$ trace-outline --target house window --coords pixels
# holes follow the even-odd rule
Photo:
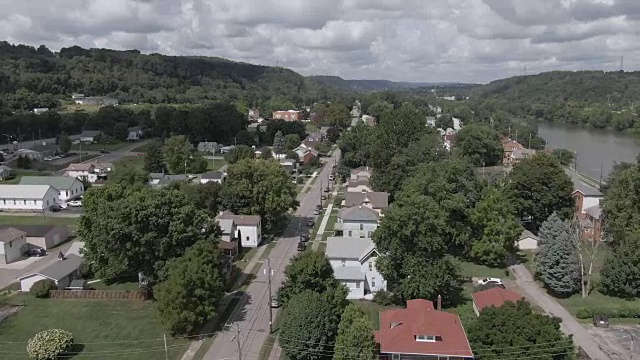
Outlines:
[[[436,341],[436,337],[431,335],[417,335],[416,337],[416,341],[421,342],[434,342]]]
[[[376,287],[376,281],[375,277],[372,277],[371,284],[373,289],[374,288]]]
[[[400,360],[401,358],[401,354],[394,354],[396,353],[392,354],[392,360]]]
[[[9,242],[9,246],[11,249],[12,245],[12,241]]]
[[[350,229],[348,232],[348,237],[352,237],[352,232]]]
[[[373,271],[373,262],[371,261],[370,260],[368,264],[369,266],[369,271]]]
[[[246,239],[248,242],[250,240],[249,236],[247,236]]]
[[[368,238],[371,238],[372,236],[372,231],[369,231],[368,234]]]
[[[344,266],[346,265],[346,260],[345,259],[341,259],[341,265]]]
[[[365,229],[364,228],[363,224],[358,225],[360,226],[360,229],[361,231]]]
[[[360,282],[356,282],[356,289],[359,289],[360,287]]]

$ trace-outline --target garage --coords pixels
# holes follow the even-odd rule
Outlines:
[[[12,225],[10,226],[1,226],[0,230],[8,228],[13,228],[22,231],[26,233],[26,241],[29,248],[40,248],[47,250],[52,248],[67,240],[69,237],[69,231],[67,226],[39,225]]]

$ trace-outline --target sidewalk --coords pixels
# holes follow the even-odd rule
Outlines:
[[[299,196],[306,193],[306,189],[311,186],[313,181],[318,175],[318,171],[315,171],[310,178],[305,184],[301,190],[300,189]]]
[[[249,274],[251,274],[255,266],[257,266],[263,262],[260,258],[265,251],[267,247],[265,244],[264,246],[260,247],[242,272],[242,273],[234,283],[232,288],[240,288]],[[217,313],[218,315],[209,321],[199,333],[206,334],[211,333],[219,320],[218,318],[220,314],[223,314],[231,302],[236,296],[237,291],[233,291],[233,292],[226,294],[221,302]],[[205,343],[205,341],[211,344],[217,334],[209,338],[204,335],[201,339],[193,341],[191,343],[181,358],[181,360],[192,360]]]
[[[313,240],[312,250],[316,251],[322,241],[326,226],[331,215],[333,208],[334,204],[330,203],[326,209],[323,216],[322,220],[317,232],[316,231],[316,236]],[[334,185],[334,189],[333,190],[331,199],[335,199],[337,195],[338,191],[338,185]]]

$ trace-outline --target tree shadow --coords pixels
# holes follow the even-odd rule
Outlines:
[[[129,275],[124,275],[116,277],[109,279],[105,279],[101,281],[106,285],[122,284],[126,283],[139,282],[139,278],[137,274],[131,274]]]
[[[61,358],[68,359],[74,358],[75,357],[81,354],[85,347],[85,345],[83,344],[78,343],[74,343],[71,347],[67,352],[63,353]]]

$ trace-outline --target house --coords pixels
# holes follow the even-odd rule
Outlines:
[[[248,120],[252,122],[255,121],[260,117],[260,113],[259,109],[253,108],[248,110]]]
[[[508,138],[503,138],[502,140],[503,152],[503,165],[508,166],[514,165],[510,162],[512,162],[512,155],[513,151],[524,148],[521,144],[516,141],[512,140]]]
[[[368,208],[372,209],[380,213],[388,208],[388,193],[384,192],[345,192],[345,199],[343,204],[343,208],[348,208],[356,206],[364,206]]]
[[[582,180],[577,172],[569,169],[565,169],[565,172],[573,182],[574,189],[572,195],[575,201],[575,214],[578,219],[582,219],[585,209],[599,204],[604,195],[602,194],[600,190]]]
[[[127,140],[132,141],[136,141],[140,139],[143,135],[143,131],[141,126],[136,126],[128,128],[128,133]]]
[[[79,93],[75,93],[71,95],[73,100],[79,99],[83,99],[85,97],[84,94]]]
[[[0,165],[0,180],[5,181],[3,180],[9,179],[15,177],[15,173],[13,169],[5,165]]]
[[[65,241],[69,238],[69,231],[67,226],[39,225],[11,225],[9,226],[0,226],[0,230],[11,228],[16,229],[25,233],[26,233],[26,242],[29,248],[40,248],[46,250],[56,246]]]
[[[79,138],[80,142],[87,143],[92,143],[98,141],[103,132],[99,131],[86,130],[81,133]]]
[[[68,287],[73,280],[77,279],[79,274],[78,270],[83,260],[82,257],[75,254],[68,254],[58,261],[51,263],[50,265],[39,271],[19,278],[20,281],[21,291],[28,292],[34,283],[41,280],[49,279],[54,281],[58,289],[64,289]]]
[[[5,228],[0,231],[0,264],[9,264],[20,259],[27,249],[26,236],[25,232],[12,228]]]
[[[370,185],[370,182],[368,178],[364,177],[361,178],[357,180],[349,180],[347,184],[347,192],[371,192],[373,191]]]
[[[380,255],[376,249],[373,241],[369,238],[355,238],[329,237],[327,241],[326,255],[334,271],[335,278],[349,289],[349,293],[346,299],[364,299],[365,295],[374,294],[380,290],[386,290],[386,282],[382,276],[378,271],[376,265],[376,260]]]
[[[299,159],[301,163],[306,165],[312,163],[317,160],[319,153],[314,149],[306,147],[303,143],[300,146],[293,150],[298,156]]]
[[[73,99],[75,103],[80,105],[103,106],[114,106],[118,105],[118,100],[113,98],[105,97],[78,97]]]
[[[310,149],[314,148],[319,144],[321,143],[322,139],[322,134],[319,132],[314,132],[316,133],[311,133],[304,139],[302,143],[305,146]]]
[[[164,176],[154,183],[150,181],[150,184],[159,187],[165,186],[170,184],[174,182],[180,182],[178,181],[188,182],[191,180],[189,176],[184,174],[178,174],[172,175],[164,174]]]
[[[519,301],[523,299],[523,296],[515,292],[499,287],[494,287],[489,289],[473,293],[472,295],[473,301],[473,310],[478,317],[482,310],[488,307],[500,307],[507,302],[517,303]]]
[[[226,176],[223,172],[217,171],[213,171],[215,172],[208,172],[201,175],[200,176],[200,183],[203,184],[210,182],[215,182],[219,184],[221,184],[225,182]]]
[[[257,132],[259,127],[261,124],[256,122],[252,122],[254,123],[250,123],[247,127],[247,130],[251,132]]]
[[[458,315],[441,310],[440,304],[436,310],[432,302],[424,299],[407,300],[407,306],[403,309],[393,309],[381,311],[379,315],[380,329],[373,334],[379,346],[380,355],[391,360],[414,359],[444,359],[469,360],[474,358],[471,348],[461,321]]]
[[[218,144],[215,142],[199,142],[197,148],[198,151],[202,153],[209,154],[214,154],[218,152],[219,148]]]
[[[509,162],[510,165],[514,165],[526,159],[528,159],[532,157],[536,154],[536,150],[532,149],[520,148],[521,149],[517,149],[513,150],[511,154],[511,158]]]
[[[453,127],[453,128],[456,132],[461,130],[462,126],[463,128],[463,123],[461,119],[454,117],[452,117]]]
[[[238,251],[238,244],[236,236],[237,228],[235,224],[233,219],[223,218],[218,217],[218,223],[222,233],[221,237],[221,241],[218,242],[218,247],[224,251],[225,255],[235,257]]]
[[[25,157],[37,161],[42,161],[46,158],[52,157],[56,155],[59,151],[58,145],[51,143],[43,142],[37,144],[33,146],[29,149],[19,149],[15,151],[15,155]]]
[[[376,122],[376,121],[375,117],[368,115],[364,114],[366,115],[362,115],[361,120],[361,121],[369,126],[375,126]]]
[[[295,110],[289,110],[285,111],[274,111],[272,114],[272,119],[278,119],[288,121],[299,121],[300,119],[300,112]]]
[[[602,210],[599,204],[584,209],[584,213],[580,222],[582,234],[581,235],[583,239],[588,239],[597,241],[601,241],[603,238]]]
[[[363,178],[370,179],[371,177],[371,169],[367,166],[363,166],[355,169],[351,169],[351,172],[350,179],[354,180],[358,180]]]
[[[54,204],[59,202],[59,191],[55,188],[49,185],[0,185],[0,211],[42,211],[47,210]]]
[[[254,215],[237,215],[227,211],[218,216],[218,221],[231,220],[233,221],[233,225],[232,229],[234,233],[235,238],[239,239],[240,243],[243,247],[256,247],[260,245],[262,239],[261,236],[261,220],[260,216]]]
[[[95,170],[98,174],[99,178],[100,176],[101,175],[105,175],[109,172],[114,171],[114,167],[113,163],[103,162],[93,162],[94,166],[95,166]]]
[[[148,185],[157,185],[160,181],[160,180],[164,178],[165,174],[163,173],[149,173],[148,177],[149,177]]]
[[[236,147],[233,145],[229,145],[231,146],[224,146],[219,148],[220,153],[224,154],[229,152],[230,151]]]
[[[436,124],[436,118],[433,116],[427,116],[426,119],[426,126],[435,128]]]
[[[331,126],[321,126],[320,128],[320,132],[322,139],[326,139],[328,135],[329,130],[333,127]]]
[[[49,108],[45,107],[41,108],[35,108],[33,109],[33,113],[38,115],[46,112],[49,111]]]
[[[76,178],[92,183],[96,182],[98,179],[98,175],[96,172],[96,166],[92,163],[78,163],[74,164],[70,164],[65,170],[64,168],[64,176]]]
[[[296,160],[289,158],[285,158],[280,160],[280,163],[285,169],[288,173],[292,173],[296,171],[297,167],[297,163]]]
[[[539,238],[528,230],[523,230],[523,231],[517,241],[517,248],[520,250],[533,250],[537,249],[538,245]]]
[[[336,236],[340,236],[362,238],[371,238],[374,231],[377,229],[380,216],[378,212],[367,207],[361,206],[340,209],[338,217],[338,222],[334,225],[334,229],[336,232]]]
[[[49,185],[58,190],[59,194],[58,195],[59,202],[65,202],[79,198],[85,191],[84,185],[80,179],[72,177],[62,176],[23,176],[19,184],[22,185]]]

